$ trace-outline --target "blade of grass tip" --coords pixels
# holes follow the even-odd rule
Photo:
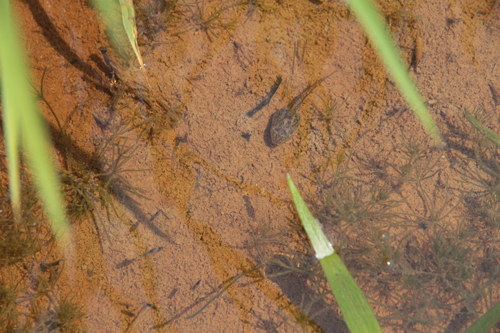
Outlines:
[[[9,1],[1,1],[0,4],[0,37],[0,68],[2,68],[1,82],[2,92],[3,114],[3,127],[7,158],[9,182],[9,191],[15,220],[19,222],[20,214],[20,191],[19,158],[18,150],[19,140],[19,133],[20,127],[19,122],[18,111],[28,107],[29,102],[22,94],[20,89],[23,85],[23,81],[27,76],[21,71],[22,69],[16,56],[20,51],[15,39],[16,37],[10,12],[10,6]]]
[[[13,106],[9,104],[10,97],[6,97],[11,93],[6,89],[2,89],[3,103],[3,128],[5,136],[5,143],[7,159],[9,183],[9,192],[15,221],[20,221],[20,185],[19,162],[19,155],[18,151],[19,141],[18,142],[19,135],[19,131],[17,115]],[[6,78],[2,81],[2,85],[4,88],[8,84]],[[10,76],[4,72],[2,79]]]
[[[484,135],[493,143],[498,147],[500,148],[500,136],[496,133],[485,127],[471,114],[465,109],[464,109],[466,116],[468,120],[478,131]]]
[[[137,30],[136,26],[135,13],[133,5],[132,0],[119,0],[120,6],[121,6],[122,18],[123,24],[128,37],[134,51],[141,67],[144,68],[144,66],[140,52],[137,42]]]
[[[66,246],[66,224],[62,196],[59,190],[59,185],[54,168],[49,158],[50,154],[50,148],[48,134],[36,109],[34,99],[31,93],[24,57],[21,49],[17,31],[14,24],[14,13],[10,10],[10,1],[0,1],[0,47],[2,70],[3,90],[5,94],[3,98],[7,100],[8,112],[15,112],[15,126],[20,132],[27,151],[27,155],[31,165],[36,185],[42,201],[50,219],[53,231],[60,241]],[[20,181],[17,179],[10,179],[11,184]],[[12,137],[8,140],[18,140]]]
[[[388,71],[394,80],[398,88],[402,93],[426,131],[434,140],[438,144],[444,144],[443,140],[435,123],[422,100],[418,91],[413,81],[408,74],[407,68],[405,67],[399,54],[397,45],[393,42],[381,16],[370,0],[346,0],[355,15],[363,28],[370,41],[379,55]]]
[[[295,186],[290,176],[287,174],[289,185],[296,208],[303,224],[305,230],[308,236],[315,251],[317,259],[322,259],[330,255],[334,254],[334,250],[332,244],[328,240],[321,229],[318,222],[314,218],[308,209],[306,205]]]
[[[471,325],[464,333],[487,333],[500,319],[500,303],[497,303],[494,307],[489,310]]]
[[[332,246],[323,233],[319,224],[313,217],[299,193],[288,173],[287,178],[290,189],[297,211],[307,233],[312,245],[321,264],[333,293],[344,317],[346,324],[351,332],[382,332],[377,320],[365,296],[350,274],[338,255],[335,254]]]
[[[146,74],[145,77],[148,87],[152,89],[147,76],[145,67],[143,62],[137,42],[137,30],[136,26],[135,13],[132,0],[119,0],[121,8],[122,14],[122,18],[123,24],[132,47],[134,51],[139,62],[141,68],[144,72]]]

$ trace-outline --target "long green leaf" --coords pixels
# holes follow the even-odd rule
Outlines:
[[[371,333],[382,332],[377,320],[365,296],[337,254],[333,252],[333,247],[329,242],[303,200],[289,175],[287,175],[288,182],[291,193],[300,218],[309,237],[312,245],[321,264],[336,300],[341,310],[347,325],[351,332],[369,332]]]
[[[474,324],[467,329],[464,333],[487,333],[500,319],[500,303],[498,303],[486,313],[479,318]]]
[[[133,0],[119,0],[119,2],[121,7],[122,17],[123,24],[128,37],[132,47],[140,64],[141,68],[144,68],[144,66],[140,52],[137,42],[137,31],[136,24],[134,7],[132,1]]]
[[[382,60],[389,73],[394,80],[398,88],[403,94],[404,97],[429,135],[438,143],[442,143],[442,139],[438,129],[427,109],[413,81],[408,74],[408,70],[404,65],[397,47],[391,38],[383,19],[378,11],[370,0],[346,0],[355,15],[360,23],[369,39]]]
[[[8,158],[9,189],[12,206],[16,220],[19,218],[20,206],[19,156],[18,151],[20,126],[16,106],[21,109],[29,107],[29,101],[22,95],[21,91],[23,84],[23,80],[26,76],[22,66],[14,66],[18,61],[14,56],[20,52],[16,41],[16,34],[10,13],[10,6],[9,1],[0,1],[0,60],[2,96],[3,112],[3,127],[6,150]]]
[[[66,225],[62,196],[59,190],[58,180],[53,166],[50,159],[50,147],[48,133],[36,108],[29,84],[24,55],[21,48],[17,31],[14,22],[14,14],[10,8],[10,1],[0,1],[0,64],[2,71],[2,91],[4,122],[4,129],[7,151],[9,174],[9,183],[13,206],[19,208],[19,186],[18,145],[20,137],[25,146],[37,189],[50,219],[53,231],[63,242],[63,237],[67,236]]]

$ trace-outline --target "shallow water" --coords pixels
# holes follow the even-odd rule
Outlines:
[[[461,331],[498,301],[496,272],[500,257],[495,245],[498,226],[486,222],[483,190],[466,171],[478,166],[473,132],[464,120],[463,109],[483,109],[490,129],[499,133],[498,99],[493,92],[499,88],[499,5],[480,1],[449,3],[426,1],[414,5],[388,1],[381,6],[410,71],[448,145],[444,150],[429,149],[415,155],[408,141],[423,142],[421,149],[429,146],[422,128],[386,74],[355,20],[341,2],[313,1],[260,1],[253,4],[213,1],[181,2],[142,1],[138,13],[139,44],[147,70],[139,70],[126,42],[123,51],[113,50],[97,12],[85,3],[28,0],[16,3],[35,87],[40,87],[45,68],[44,96],[70,136],[77,163],[89,164],[93,152],[111,136],[116,151],[107,150],[98,167],[108,173],[122,148],[124,162],[112,196],[119,216],[98,210],[103,222],[88,220],[72,223],[74,252],[64,255],[66,268],[56,289],[62,296],[71,293],[86,314],[79,324],[89,332],[99,331],[260,332],[288,332],[294,330],[347,332],[335,303],[308,248],[304,235],[300,232],[285,177],[289,172],[331,238],[335,240],[346,264],[369,299],[385,331],[443,331]],[[270,118],[311,83],[331,73],[301,104],[299,131],[289,140],[275,147],[269,139]],[[269,265],[242,278],[194,318],[185,319],[197,311],[231,279],[264,263]],[[245,116],[265,98],[279,75],[284,80],[269,103],[252,117]],[[39,105],[57,144],[61,145],[57,122],[44,103]],[[351,156],[351,171],[333,176],[341,156]],[[124,188],[128,181],[144,198]],[[64,256],[56,251],[50,254],[55,262]],[[278,261],[287,267],[270,266]],[[132,67],[122,58],[128,55]],[[479,296],[491,293],[491,299]]]

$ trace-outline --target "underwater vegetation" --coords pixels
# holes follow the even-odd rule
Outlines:
[[[456,332],[465,330],[488,309],[492,308],[498,301],[497,287],[500,282],[500,252],[497,245],[499,233],[499,210],[500,162],[499,148],[482,133],[469,126],[462,148],[469,155],[456,160],[451,169],[443,161],[443,154],[452,154],[450,150],[435,148],[429,140],[409,141],[398,149],[395,160],[360,156],[353,153],[334,169],[317,176],[318,191],[309,194],[313,215],[319,219],[324,232],[368,299],[382,327],[411,332],[432,331]],[[302,296],[289,296],[308,315],[320,324],[326,332],[331,324],[332,311],[336,306],[319,263],[308,244],[300,223],[296,218],[288,229],[272,236],[263,226],[256,237],[256,247],[262,261],[268,264],[267,276],[300,281],[301,288],[295,288]],[[442,181],[448,169],[452,171],[456,179],[449,184]]]
[[[36,192],[24,173],[21,173],[22,197],[21,216],[20,220],[15,220],[8,194],[7,182],[3,180],[0,185],[0,195],[3,199],[0,203],[0,331],[5,332],[21,331],[42,332],[64,331],[71,332],[80,331],[78,321],[83,315],[81,306],[74,302],[71,294],[61,295],[55,290],[65,265],[63,260],[57,258],[55,251],[56,241],[49,224],[43,213]],[[6,166],[2,157],[2,167]]]
[[[433,329],[453,332],[460,331],[499,300],[495,290],[498,283],[498,248],[500,166],[497,147],[480,132],[472,129],[468,132],[477,134],[464,149],[469,152],[457,159],[452,167],[460,176],[461,185],[449,186],[442,178],[447,167],[441,160],[445,150],[436,148],[426,141],[405,143],[395,154],[397,158],[390,160],[360,156],[354,153],[336,168],[317,175],[317,191],[309,194],[315,213],[341,258],[366,294],[375,310],[382,325],[412,332]],[[55,291],[65,265],[55,250],[55,241],[27,173],[23,170],[21,215],[15,218],[8,196],[8,183],[4,178],[1,185],[0,226],[0,326],[7,331],[78,331],[83,309],[70,294],[62,296]],[[101,208],[120,217],[112,198],[125,194],[142,195],[122,175],[130,171],[124,167],[137,149],[137,143],[126,136],[128,132],[137,129],[146,140],[153,140],[166,128],[171,128],[180,119],[180,112],[145,87],[140,90],[119,78],[127,75],[118,68],[110,65],[112,108],[122,93],[127,93],[149,106],[140,112],[135,110],[124,124],[95,121],[104,129],[110,129],[111,135],[103,140],[95,152],[87,156],[75,152],[70,139],[59,123],[59,137],[55,139],[63,156],[60,176],[69,219],[74,222],[89,217],[107,233],[106,221],[98,214]],[[290,228],[273,235],[263,226],[255,238],[256,247],[268,278],[284,278],[294,282],[295,288],[283,284],[279,285],[303,311],[304,316],[312,317],[324,325],[332,325],[326,318],[341,320],[336,310],[334,298],[296,217]],[[137,17],[142,35],[139,44],[155,40],[157,34],[173,23],[173,16],[184,13],[188,28],[177,35],[193,29],[202,31],[211,42],[225,31],[234,30],[236,26],[229,15],[239,5],[262,6],[259,1],[231,2],[143,1],[137,4]],[[412,65],[416,66],[421,57],[420,40],[415,35]],[[388,21],[399,22],[409,16],[401,10]],[[43,95],[43,77],[38,97],[55,114]],[[325,115],[329,132],[333,132],[331,116]],[[308,319],[300,316],[295,320],[306,325]]]
[[[61,295],[58,291],[58,283],[65,267],[64,262],[57,249],[57,242],[42,208],[38,193],[34,187],[24,162],[21,166],[21,216],[16,220],[9,197],[9,183],[4,174],[0,184],[0,271],[0,326],[5,332],[18,331],[47,332],[61,331],[70,332],[80,332],[82,326],[83,306],[75,302],[73,294]],[[118,124],[112,120],[103,125],[109,135],[101,141],[92,154],[87,154],[76,148],[70,137],[61,125],[52,131],[58,133],[55,137],[56,146],[62,154],[62,167],[58,172],[65,201],[67,218],[72,223],[86,223],[83,221],[93,221],[96,230],[102,230],[108,236],[106,224],[111,213],[121,217],[115,205],[117,196],[141,196],[141,189],[132,186],[123,175],[137,170],[126,169],[126,165],[138,148],[137,141],[129,138],[127,134],[137,128],[141,129],[144,123],[133,117],[128,123]],[[60,123],[43,93],[43,75],[39,91],[33,87],[36,99],[45,104]],[[1,169],[6,170],[5,154],[2,152],[0,163]],[[99,212],[103,210],[107,213],[103,217]]]
[[[37,193],[29,179],[24,166],[21,175],[22,203],[20,220],[15,220],[8,194],[8,182],[3,178],[0,184],[0,254],[0,326],[6,332],[17,331],[50,332],[57,331],[74,332],[81,331],[82,326],[79,319],[83,317],[83,307],[75,302],[72,294],[60,295],[57,286],[65,266],[56,249],[56,239],[44,214]],[[90,159],[90,163],[74,158],[74,152],[68,140],[66,147],[66,168],[60,170],[62,190],[65,196],[67,215],[71,222],[86,223],[83,221],[93,221],[97,230],[104,230],[107,236],[107,222],[111,212],[120,217],[114,203],[116,195],[130,195],[141,196],[140,189],[133,187],[122,175],[133,170],[127,170],[124,166],[137,148],[137,144],[124,136],[130,129],[129,124],[123,126],[113,126],[109,138],[103,141]],[[4,157],[2,157],[1,166],[5,170]],[[102,210],[106,211],[106,217],[99,214]],[[101,224],[99,229],[96,223]]]

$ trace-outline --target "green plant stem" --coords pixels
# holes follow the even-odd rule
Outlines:
[[[289,175],[287,175],[288,183],[297,211],[318,258],[324,271],[332,291],[341,310],[346,323],[351,332],[368,332],[373,333],[382,332],[378,322],[365,296],[339,257],[333,250],[322,230],[308,209]]]
[[[370,0],[346,0],[365,32],[397,86],[427,132],[434,140],[438,144],[442,144],[443,140],[436,125],[428,111],[413,81],[408,74],[408,70],[404,65],[398,51],[398,48],[393,41],[381,16]]]
[[[2,68],[2,90],[5,138],[7,150],[9,171],[9,181],[12,201],[15,214],[19,216],[20,200],[20,195],[18,155],[17,151],[19,139],[23,141],[34,179],[42,201],[50,219],[52,229],[64,247],[69,245],[66,241],[68,235],[62,196],[59,190],[59,183],[50,156],[50,142],[48,132],[40,115],[37,111],[32,96],[23,54],[15,24],[14,14],[11,10],[9,1],[0,1],[0,68]]]

